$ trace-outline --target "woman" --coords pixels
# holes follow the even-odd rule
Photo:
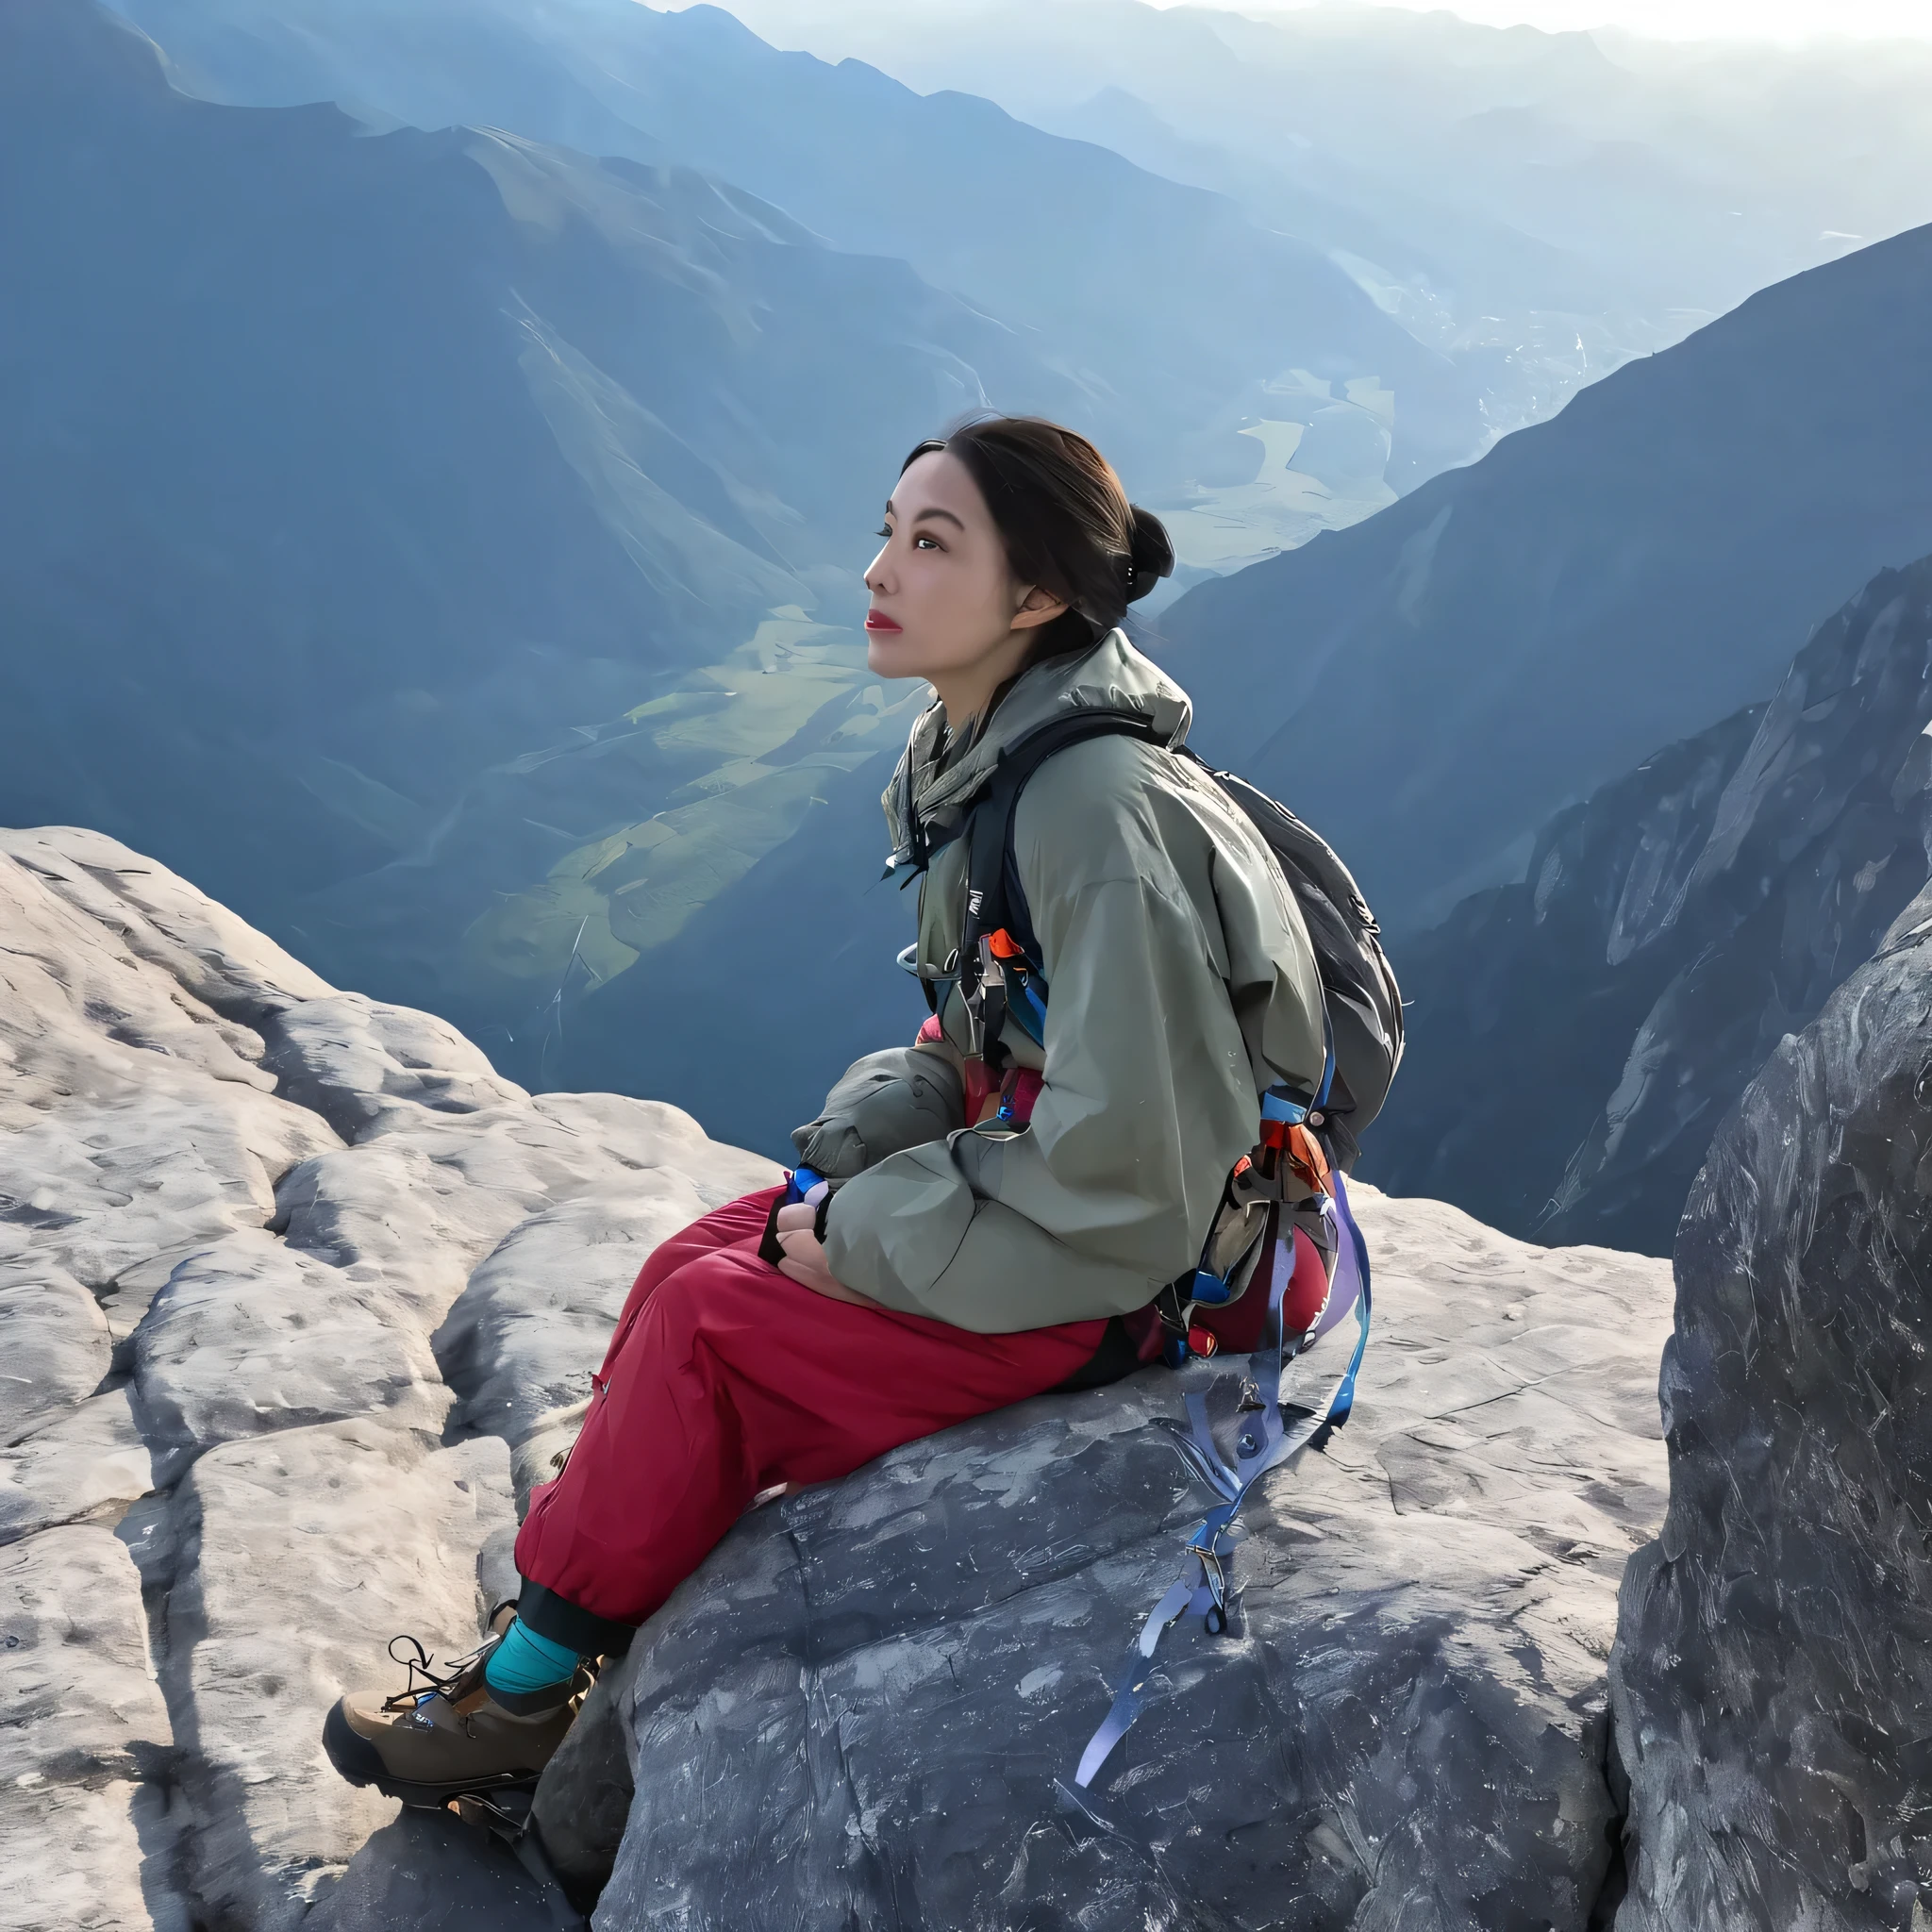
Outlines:
[[[424,1690],[345,1696],[329,1715],[325,1741],[343,1775],[419,1804],[528,1779],[561,1741],[589,1677],[583,1661],[621,1648],[763,1490],[837,1478],[894,1446],[1023,1398],[1112,1378],[1158,1350],[1158,1295],[1195,1271],[1272,1085],[1315,1092],[1325,1064],[1321,987],[1302,918],[1266,846],[1206,773],[1175,755],[1191,722],[1188,699],[1118,628],[1128,605],[1173,567],[1166,535],[1084,438],[1037,419],[994,419],[920,446],[901,471],[868,582],[868,662],[882,677],[924,677],[934,690],[885,800],[896,853],[924,865],[915,964],[938,1009],[912,1044],[861,1059],[796,1140],[803,1160],[833,1184],[815,1204],[767,1190],[714,1212],[653,1252],[618,1323],[578,1441],[559,1478],[536,1491],[516,1548],[523,1594],[484,1648]],[[1011,848],[1048,1001],[1030,1031],[1016,1002],[990,1044],[958,981],[968,841],[951,835],[1002,753],[1039,726],[1086,710],[1124,715],[1141,728],[1070,743],[1041,766],[1019,797]]]

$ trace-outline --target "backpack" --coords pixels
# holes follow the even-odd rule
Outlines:
[[[1237,1607],[1227,1585],[1235,1520],[1254,1482],[1347,1422],[1371,1325],[1368,1251],[1349,1208],[1345,1174],[1355,1166],[1361,1132],[1380,1111],[1404,1052],[1400,990],[1379,942],[1379,927],[1348,870],[1324,840],[1283,804],[1179,748],[1245,814],[1275,858],[1305,921],[1324,990],[1327,1066],[1314,1093],[1275,1086],[1261,1097],[1261,1143],[1236,1166],[1194,1277],[1170,1285],[1158,1300],[1171,1369],[1212,1352],[1191,1323],[1193,1307],[1232,1301],[1237,1268],[1248,1266],[1247,1292],[1264,1278],[1268,1311],[1236,1406],[1234,1457],[1225,1457],[1215,1437],[1207,1387],[1188,1390],[1176,1446],[1218,1499],[1185,1548],[1182,1573],[1147,1616],[1103,1722],[1085,1748],[1074,1782],[1086,1789],[1141,1709],[1156,1648],[1168,1626],[1187,1610],[1201,1614],[1210,1636],[1228,1632]],[[1128,735],[1161,742],[1148,720],[1127,713],[1090,712],[1056,720],[1007,746],[955,833],[968,839],[967,908],[958,963],[960,988],[988,1063],[997,1070],[1007,1058],[999,1039],[1009,1017],[1041,1044],[1048,992],[1012,845],[1017,803],[1027,779],[1055,753],[1097,735]],[[1307,1408],[1281,1402],[1283,1368],[1353,1314],[1357,1330],[1353,1350],[1324,1397]],[[1216,1240],[1227,1216],[1259,1205],[1264,1215],[1259,1241]]]
[[[1359,1135],[1380,1111],[1402,1057],[1405,1034],[1400,989],[1379,941],[1379,926],[1350,873],[1332,848],[1294,812],[1234,774],[1215,770],[1184,747],[1174,753],[1206,774],[1249,820],[1275,858],[1303,916],[1324,987],[1331,1065],[1315,1107],[1335,1164],[1351,1172],[1359,1149]],[[1124,735],[1160,742],[1148,721],[1132,713],[1087,712],[1058,719],[1008,745],[970,806],[959,835],[968,838],[967,914],[959,952],[960,987],[991,1065],[1000,1064],[999,1034],[1009,1015],[1039,1042],[1046,998],[1035,936],[1014,857],[1013,829],[1019,797],[1029,777],[1055,753],[1096,736]]]

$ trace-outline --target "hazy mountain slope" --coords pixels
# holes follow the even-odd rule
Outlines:
[[[1932,46],[1907,41],[1883,49],[1854,42],[1668,44],[1605,30],[1587,34],[1482,27],[1442,12],[1328,5],[1246,21],[1236,11],[1214,15],[1216,32],[1255,74],[1296,82],[1293,118],[1274,123],[1277,144],[1296,135],[1395,186],[1424,180],[1473,209],[1580,258],[1646,301],[1729,308],[1760,286],[1932,217],[1932,130],[1921,105],[1932,74]],[[1269,129],[1256,103],[1246,118],[1258,142]]]
[[[1263,387],[1299,368],[1321,379],[1320,404],[1344,404],[1350,378],[1392,392],[1392,452],[1381,419],[1376,467],[1399,489],[1481,448],[1484,428],[1474,384],[1401,328],[1320,251],[1253,221],[1227,198],[1160,179],[1100,147],[1046,134],[983,100],[951,92],[923,98],[871,68],[777,52],[715,7],[667,14],[621,0],[121,0],[126,11],[175,55],[185,82],[232,100],[350,99],[423,126],[456,120],[508,125],[527,136],[706,167],[774,202],[839,246],[897,256],[1019,330],[1086,392],[1075,420],[1097,432],[1148,501],[1173,496],[1195,477],[1211,488],[1255,476],[1256,446],[1236,433],[1261,416],[1293,421],[1302,385],[1281,405]],[[1324,478],[1361,514],[1374,503]]]
[[[206,106],[167,89],[150,45],[82,0],[10,0],[0,22],[0,821],[74,821],[137,837],[332,965],[389,992],[455,1002],[468,928],[588,840],[665,841],[671,806],[684,908],[789,835],[810,802],[904,729],[849,631],[878,500],[910,441],[991,392],[1019,407],[1067,408],[1073,392],[1014,336],[892,262],[832,252],[773,208],[697,174],[603,162],[466,130],[366,137],[332,108],[258,110]],[[480,970],[517,1022],[549,972],[546,927],[498,977],[487,932]]]
[[[1547,413],[1573,389],[1630,356],[1662,346],[1771,283],[1932,217],[1932,121],[1924,113],[1932,46],[1661,44],[1618,35],[1491,29],[1439,11],[1317,3],[1253,18],[1208,6],[1155,8],[1134,0],[928,0],[915,10],[891,0],[738,0],[740,16],[783,45],[869,60],[918,89],[967,88],[1045,127],[1105,142],[1144,166],[1231,194],[1257,217],[1326,248],[1424,339],[1449,348],[1477,375],[1499,429]]]
[[[869,61],[918,90],[968,89],[1038,125],[1107,144],[1146,168],[1228,194],[1260,219],[1382,274],[1390,308],[1425,340],[1453,342],[1480,309],[1600,307],[1617,293],[1618,275],[1565,237],[1537,239],[1477,201],[1474,182],[1436,166],[1391,166],[1390,147],[1496,105],[1548,93],[1547,67],[1569,60],[1580,36],[1499,35],[1455,19],[1350,7],[1323,33],[1309,34],[1307,14],[1258,23],[1202,6],[1154,8],[1134,0],[931,0],[914,15],[886,0],[739,0],[737,15],[778,45]]]
[[[1162,617],[1174,669],[1197,698],[1204,745],[1305,810],[1344,852],[1388,927],[1410,932],[1476,888],[1519,874],[1541,822],[1672,739],[1701,728],[1761,694],[1810,629],[1877,571],[1932,549],[1931,360],[1932,228],[1921,229],[1769,290],[1677,347],[1625,368],[1578,395],[1557,418],[1506,439],[1479,464],[1435,479],[1373,521],[1193,591]]]
[[[1771,700],[1660,753],[1543,829],[1525,882],[1475,896],[1401,954],[1412,1038],[1398,1105],[1380,1121],[1365,1170],[1396,1191],[1443,1196],[1527,1238],[1670,1252],[1681,1208],[1717,1125],[1785,1035],[1803,1029],[1926,882],[1932,828],[1932,558],[1901,572],[1883,572],[1804,645]]]
[[[794,840],[760,857],[741,880],[715,894],[634,970],[560,1013],[545,1075],[558,1087],[575,1090],[606,1083],[636,1092],[670,1091],[693,1096],[706,1122],[777,1158],[787,1158],[789,1128],[818,1114],[831,1080],[860,1055],[909,1041],[928,1013],[918,985],[893,962],[913,935],[915,887],[903,891],[881,876],[887,843],[878,800],[895,763],[897,747],[887,747],[808,810]],[[743,1006],[725,1013],[720,995],[727,984]]]
[[[469,1026],[504,1069],[545,1088],[598,1085],[675,1092],[710,1120],[737,1122],[763,1146],[782,1151],[784,1130],[816,1111],[827,1084],[858,1052],[909,1035],[924,1008],[902,1024],[891,1005],[913,991],[892,964],[908,908],[889,893],[863,896],[878,876],[884,842],[877,797],[924,690],[884,686],[865,673],[862,639],[795,617],[767,620],[754,639],[625,714],[575,729],[478,775],[427,847],[328,889],[294,909],[302,930],[345,958],[365,954]],[[842,954],[841,978],[820,999],[826,961]]]

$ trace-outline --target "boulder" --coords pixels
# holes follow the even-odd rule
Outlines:
[[[1615,1922],[1619,1932],[1736,1932],[1743,1926],[1870,1932],[1932,1924],[1932,889],[1927,889],[1800,1035],[1786,1038],[1718,1134],[1688,1208],[1677,1245],[1678,1310],[1661,1377],[1672,1486],[1663,1533],[1635,1557],[1624,1578],[1612,1669],[1617,1749],[1630,1784],[1631,1890]]]
[[[0,1319],[5,1321],[10,1343],[0,1370],[0,1387],[8,1393],[4,1426],[8,1441],[20,1441],[47,1422],[63,1417],[95,1390],[108,1372],[113,1345],[108,1322],[92,1296],[64,1273],[51,1270],[46,1280],[19,1280],[0,1290]]]
[[[1236,1633],[1217,1639],[1185,1617],[1160,1646],[1150,1707],[1085,1793],[1071,1775],[1146,1612],[1180,1570],[1180,1544],[1207,1504],[1171,1433],[1188,1382],[1231,1399],[1240,1375],[1209,1365],[1026,1404],[904,1448],[837,1485],[793,1494],[748,1517],[650,1624],[607,1679],[540,1790],[536,1812],[546,1849],[581,1897],[602,1889],[599,1931],[811,1924],[1075,1927],[1586,1927],[1618,1855],[1604,1686],[1618,1576],[1664,1505],[1653,1366],[1670,1317],[1663,1264],[1604,1251],[1531,1249],[1441,1206],[1359,1191],[1361,1219],[1376,1260],[1377,1332],[1355,1418],[1318,1453],[1266,1479],[1248,1507]]]
[[[525,1099],[522,1090],[495,1074],[485,1055],[447,1023],[433,1015],[375,1002],[356,993],[313,998],[277,1013],[262,1029],[264,1066],[278,1074],[282,1095],[319,1113],[346,1142],[359,1140],[400,1100],[456,1114]]]

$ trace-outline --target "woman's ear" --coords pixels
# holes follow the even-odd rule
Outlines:
[[[1065,599],[1058,599],[1040,586],[1031,586],[1027,590],[1012,621],[1012,629],[1022,629],[1037,627],[1054,621],[1070,608]]]

